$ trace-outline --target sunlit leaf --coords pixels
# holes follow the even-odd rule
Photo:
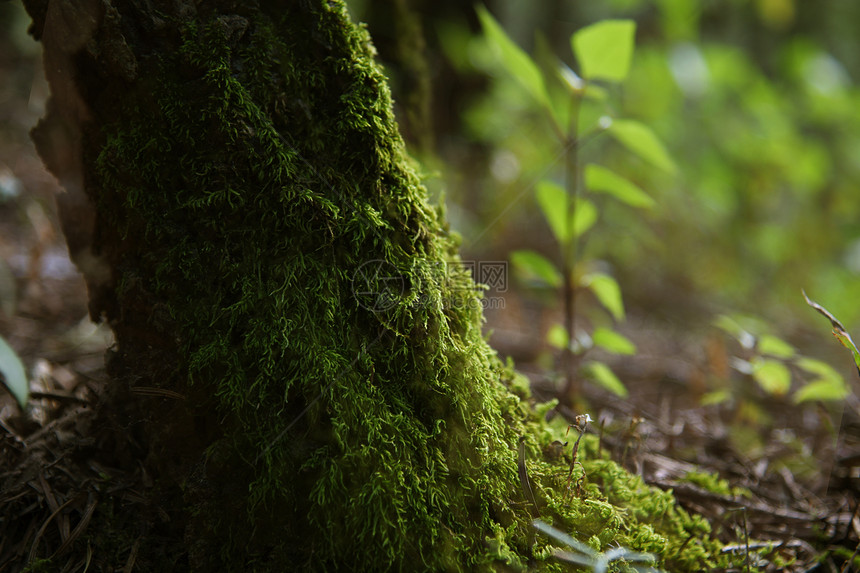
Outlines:
[[[756,344],[756,339],[754,335],[744,328],[733,318],[727,315],[721,315],[714,321],[714,325],[718,327],[736,339],[744,348],[751,349]]]
[[[840,401],[845,399],[850,391],[844,383],[834,383],[833,381],[822,379],[810,383],[804,386],[794,393],[793,398],[794,402],[798,404],[809,401]]]
[[[732,396],[730,391],[723,389],[704,394],[699,401],[702,406],[717,405],[728,401]]]
[[[613,330],[603,327],[597,327],[592,334],[592,338],[594,345],[616,354],[631,355],[636,353],[636,345],[624,336]]]
[[[860,352],[850,336],[846,331],[840,331],[834,330],[833,333],[835,337],[839,340],[842,345],[852,351],[855,363],[860,373]]]
[[[563,62],[559,62],[558,73],[563,84],[566,85],[572,95],[576,95],[582,92],[586,84],[568,65]]]
[[[797,351],[792,345],[773,335],[766,334],[759,337],[757,344],[757,351],[761,354],[785,359],[793,357]]]
[[[756,358],[751,361],[753,367],[752,376],[758,383],[763,390],[769,394],[776,396],[782,396],[786,394],[790,388],[791,378],[791,373],[785,364],[779,361],[759,358]]]
[[[629,71],[634,48],[635,32],[635,23],[631,20],[605,20],[581,29],[572,35],[571,42],[572,49],[580,65],[583,77],[589,80],[605,80],[619,82],[624,80]]]
[[[575,204],[575,209],[571,226],[574,237],[579,237],[590,229],[598,219],[598,211],[595,205],[591,201],[577,196]]]
[[[797,366],[814,376],[813,380],[797,391],[793,397],[795,403],[801,403],[807,401],[815,401],[842,400],[848,395],[849,389],[843,377],[833,368],[828,364],[822,361],[806,357],[801,357],[796,362]]]
[[[536,196],[543,213],[549,224],[555,238],[561,243],[566,243],[570,237],[570,227],[567,220],[568,204],[568,195],[564,189],[559,185],[551,181],[543,180],[536,185]]]
[[[616,174],[607,168],[594,164],[588,164],[585,168],[585,184],[588,189],[594,192],[604,192],[629,205],[636,207],[650,208],[654,206],[655,202],[652,198],[634,183]]]
[[[2,337],[0,337],[0,373],[3,377],[6,386],[22,408],[26,406],[29,396],[29,385],[23,364],[18,356]]]
[[[553,182],[544,180],[537,184],[536,196],[540,207],[557,241],[562,244],[567,243],[571,238],[580,236],[591,228],[598,219],[598,211],[593,202],[580,197],[576,198],[572,222],[568,224],[569,197],[565,190],[559,185]]]
[[[571,350],[575,353],[580,353],[592,348],[594,347],[594,343],[590,335],[585,330],[577,329],[571,345]]]
[[[539,103],[549,109],[549,101],[543,77],[539,68],[529,55],[513,42],[504,30],[490,13],[480,4],[476,9],[484,30],[486,37],[497,52],[504,67],[535,99]]]
[[[601,86],[594,84],[588,84],[585,89],[584,95],[588,99],[599,102],[605,101],[609,96],[609,92]]]
[[[559,287],[562,283],[562,277],[553,263],[541,255],[535,252],[527,250],[519,250],[511,253],[511,260],[515,267],[528,279],[537,279],[553,287]]]
[[[620,287],[614,278],[602,273],[590,273],[584,277],[584,286],[591,289],[597,298],[616,320],[623,320],[625,316],[624,307]]]
[[[548,331],[546,337],[548,343],[552,346],[559,349],[564,349],[568,347],[569,343],[569,336],[565,327],[559,324],[553,324]]]
[[[650,128],[643,123],[633,120],[615,119],[608,128],[609,133],[630,150],[646,161],[657,167],[674,174],[677,170],[676,165],[662,143]]]
[[[613,393],[622,398],[628,397],[628,391],[624,385],[606,364],[594,361],[587,364],[586,369],[591,380],[599,386]]]
[[[736,357],[731,357],[729,362],[730,362],[732,368],[745,375],[753,375],[754,365],[750,361],[746,360]]]
[[[842,376],[831,366],[823,361],[807,357],[800,357],[795,362],[795,364],[806,372],[814,375],[820,378],[828,378],[842,380]]]

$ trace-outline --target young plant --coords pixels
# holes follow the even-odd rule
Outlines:
[[[790,398],[796,404],[814,401],[841,401],[847,396],[849,389],[842,375],[825,362],[799,354],[793,345],[759,327],[743,325],[744,319],[723,315],[717,319],[716,326],[735,338],[744,351],[744,356],[731,358],[733,367],[743,374],[750,376],[768,396],[783,397],[791,392],[793,378],[799,379],[800,383]],[[705,395],[702,400],[703,404],[716,404],[728,400],[731,396],[727,390],[718,390]],[[840,324],[840,331],[847,338],[839,340],[851,341]],[[824,310],[810,301],[820,313]],[[835,321],[834,334],[838,330]]]
[[[577,457],[580,444],[588,423],[592,421],[588,414],[576,416],[576,423],[568,425],[566,436],[572,428],[576,428],[579,434],[572,449],[568,475],[566,485],[565,495],[570,496],[573,494],[572,483],[575,468],[578,462]],[[580,484],[578,482],[576,489],[578,494]],[[579,463],[580,467],[583,464]]]
[[[552,553],[554,557],[564,562],[589,568],[593,573],[605,573],[612,562],[622,562],[630,565],[633,571],[642,572],[655,572],[660,571],[651,565],[657,561],[652,554],[638,552],[622,547],[613,548],[605,552],[599,552],[587,544],[576,539],[536,518],[533,522],[533,526],[540,532],[574,550],[574,552],[557,549]]]
[[[588,162],[582,169],[580,155],[583,145],[594,137],[606,133],[647,162],[670,173],[676,169],[672,159],[651,129],[638,121],[611,117],[608,93],[603,85],[620,85],[628,75],[634,50],[635,22],[628,20],[606,20],[581,29],[571,36],[571,47],[581,70],[579,74],[553,57],[551,64],[542,67],[512,41],[486,9],[479,7],[478,12],[486,37],[506,70],[529,94],[544,116],[565,160],[557,178],[542,179],[535,186],[536,198],[558,247],[558,264],[531,250],[514,251],[511,256],[514,266],[524,275],[534,278],[559,291],[563,307],[563,323],[554,325],[548,333],[548,342],[562,350],[561,369],[566,382],[561,396],[568,398],[578,394],[577,370],[585,351],[595,346],[617,354],[635,354],[634,344],[611,328],[598,327],[589,335],[577,328],[577,294],[579,289],[589,289],[615,322],[626,317],[620,288],[613,276],[589,267],[580,261],[580,240],[597,222],[600,211],[591,196],[602,194],[633,208],[648,209],[655,204],[654,200],[636,184],[602,165]],[[605,364],[593,361],[584,365],[589,379],[623,398],[628,394],[625,386]],[[594,124],[584,121],[583,108],[586,103],[590,104],[589,115],[597,118]]]

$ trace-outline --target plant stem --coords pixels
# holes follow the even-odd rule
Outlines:
[[[578,255],[578,239],[573,228],[579,189],[579,149],[578,128],[581,97],[575,95],[571,101],[571,111],[567,135],[564,140],[565,150],[565,186],[567,193],[567,222],[571,225],[569,238],[562,246],[563,299],[564,325],[568,335],[568,343],[562,353],[562,363],[565,380],[565,385],[562,395],[563,401],[569,401],[579,395],[580,390],[576,375],[577,357],[573,350],[575,338],[576,314],[576,292],[577,282],[574,277]]]

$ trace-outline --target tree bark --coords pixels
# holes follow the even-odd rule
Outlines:
[[[428,205],[394,123],[389,92],[364,31],[350,22],[341,1],[25,0],[37,39],[42,39],[52,99],[33,135],[42,158],[67,190],[59,202],[71,253],[88,281],[92,319],[107,321],[117,338],[107,360],[111,382],[94,425],[113,428],[119,437],[99,441],[96,454],[145,471],[154,516],[140,515],[144,533],[126,543],[114,541],[121,505],[106,492],[86,537],[101,558],[119,567],[133,550],[142,570],[253,571],[316,570],[466,570],[547,562],[548,546],[530,533],[533,511],[604,546],[620,541],[642,550],[691,551],[705,526],[672,510],[671,495],[653,492],[597,454],[596,441],[584,440],[579,455],[595,457],[594,475],[612,494],[586,488],[582,467],[569,462],[580,496],[575,500],[556,479],[569,466],[551,442],[564,432],[526,404],[528,384],[501,363],[481,335],[481,301],[440,211]],[[632,488],[654,502],[651,514],[641,502],[635,518],[622,518],[609,503],[629,503]]]
[[[343,5],[337,2],[241,3],[29,2],[36,35],[42,39],[53,96],[48,115],[33,132],[39,151],[67,190],[60,203],[71,252],[89,279],[92,318],[109,322],[117,341],[109,359],[115,409],[126,411],[126,426],[134,428],[160,492],[189,507],[173,518],[184,522],[191,567],[204,571],[274,562],[316,567],[347,563],[364,570],[425,564],[431,568],[457,568],[488,560],[481,540],[509,502],[516,474],[513,451],[524,418],[502,380],[503,369],[480,335],[480,303],[467,273],[457,268],[454,241],[436,212],[427,205],[398,135],[384,78],[373,63],[367,35],[349,23]]]

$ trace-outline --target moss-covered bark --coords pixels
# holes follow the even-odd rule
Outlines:
[[[600,548],[619,543],[660,554],[677,570],[707,567],[707,524],[678,511],[670,494],[653,491],[598,453],[587,439],[580,452],[588,476],[573,499],[565,493],[567,462],[551,444],[566,427],[547,425],[530,404],[525,382],[502,364],[482,338],[480,300],[468,274],[457,269],[456,242],[411,169],[393,119],[389,94],[364,31],[350,23],[340,1],[242,2],[49,1],[28,3],[37,37],[43,38],[54,98],[34,136],[44,159],[67,188],[66,228],[77,238],[70,247],[88,277],[93,317],[109,322],[118,340],[108,362],[114,382],[104,410],[140,443],[156,499],[173,506],[169,527],[185,536],[176,542],[193,570],[471,570],[499,565],[554,567],[544,540],[534,538],[529,525],[534,513]],[[111,522],[107,500],[92,524],[88,539],[104,552],[124,552],[104,541]],[[516,451],[521,437],[538,508],[527,502]],[[95,216],[78,214],[89,201]]]

